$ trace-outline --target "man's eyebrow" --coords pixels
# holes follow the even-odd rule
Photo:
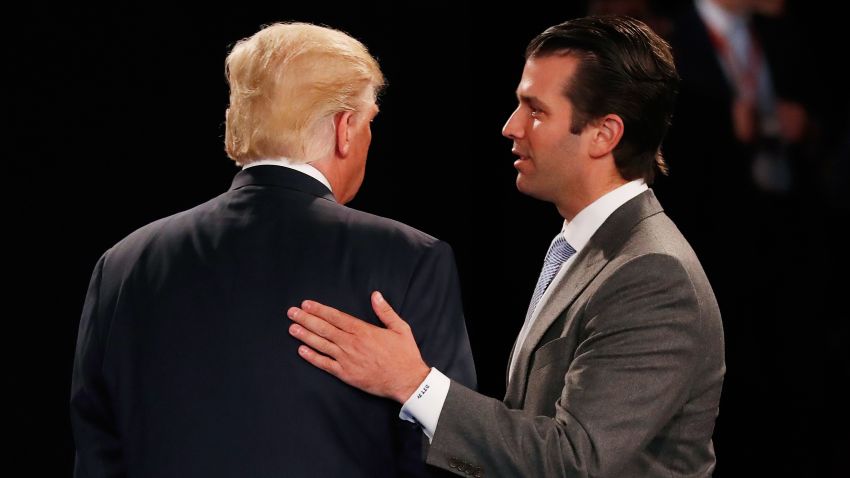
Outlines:
[[[517,97],[519,101],[541,107],[544,109],[549,109],[547,105],[542,101],[538,98],[534,96],[525,95],[517,93]]]

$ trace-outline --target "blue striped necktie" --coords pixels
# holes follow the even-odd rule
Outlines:
[[[538,279],[527,314],[526,320],[531,317],[538,303],[563,263],[567,261],[576,251],[565,239],[562,234],[558,234],[552,242],[544,260],[544,264]]]
[[[545,257],[543,266],[529,306],[523,326],[518,337],[517,343],[511,361],[511,374],[513,371],[514,363],[526,337],[530,330],[532,323],[532,316],[540,300],[548,287],[562,266],[576,251],[566,240],[561,232],[553,240]]]

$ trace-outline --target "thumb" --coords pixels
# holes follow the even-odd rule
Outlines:
[[[385,299],[380,292],[374,291],[371,297],[373,309],[378,317],[389,330],[400,331],[404,329],[407,324],[399,316]]]

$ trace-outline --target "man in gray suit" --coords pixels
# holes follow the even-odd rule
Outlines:
[[[678,80],[669,46],[642,23],[624,17],[588,17],[553,26],[531,41],[517,95],[519,104],[502,131],[513,143],[518,190],[554,204],[566,222],[552,242],[509,364],[509,382],[504,402],[485,397],[449,379],[422,361],[407,325],[377,292],[373,293],[373,307],[387,328],[375,327],[311,300],[289,310],[290,333],[305,343],[298,353],[312,364],[361,389],[403,403],[401,417],[419,423],[430,440],[427,462],[464,476],[710,476],[715,464],[712,437],[725,369],[722,326],[716,299],[696,255],[648,188],[657,169],[667,171],[659,149],[670,122]]]

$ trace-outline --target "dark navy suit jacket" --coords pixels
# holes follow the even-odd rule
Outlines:
[[[339,205],[325,186],[305,174],[280,166],[257,166],[238,172],[228,192],[192,209],[151,223],[129,235],[101,256],[92,276],[79,328],[71,394],[71,417],[77,450],[76,477],[387,477],[425,474],[421,430],[398,418],[398,403],[368,395],[311,366],[297,355],[298,342],[288,334],[287,308],[313,298],[376,324],[380,323],[370,307],[370,292],[379,289],[411,326],[426,362],[462,383],[475,386],[474,368],[464,321],[455,262],[449,245],[408,226]]]

